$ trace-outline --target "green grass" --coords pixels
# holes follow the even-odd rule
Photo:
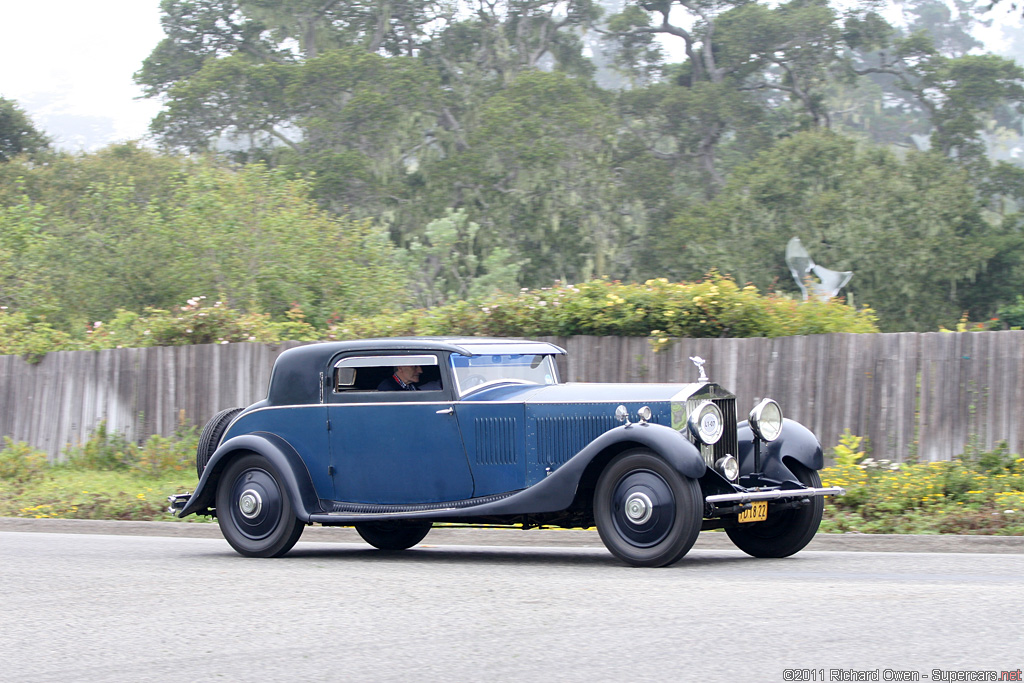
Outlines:
[[[132,520],[173,520],[173,516],[166,512],[168,494],[189,492],[194,489],[196,482],[195,473],[169,472],[154,476],[128,471],[108,471],[86,470],[68,467],[53,467],[43,477],[19,484],[6,480],[0,480],[0,517]],[[194,522],[207,519],[190,517]]]

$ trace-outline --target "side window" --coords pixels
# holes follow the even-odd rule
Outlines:
[[[429,392],[443,390],[443,380],[437,356],[431,355],[401,355],[397,356],[353,356],[341,358],[334,364],[333,385],[334,393],[389,391],[398,388],[397,380],[401,380],[418,391]]]

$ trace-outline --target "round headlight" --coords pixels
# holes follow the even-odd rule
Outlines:
[[[757,437],[768,442],[776,440],[781,433],[783,424],[783,416],[779,404],[772,399],[766,398],[756,405],[752,410],[749,416],[749,424]]]
[[[739,474],[739,467],[737,459],[731,455],[726,455],[716,461],[715,466],[716,470],[729,481],[735,481]]]
[[[690,414],[688,418],[688,425],[693,436],[705,444],[711,445],[717,442],[723,434],[724,428],[724,422],[721,410],[712,401],[703,401]]]

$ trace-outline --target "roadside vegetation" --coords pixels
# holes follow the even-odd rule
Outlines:
[[[146,308],[142,314],[120,309],[109,321],[93,321],[71,334],[20,313],[0,310],[0,354],[21,355],[33,362],[51,351],[245,342],[323,341],[384,336],[479,335],[519,337],[588,335],[599,336],[648,336],[656,349],[666,346],[673,337],[770,337],[837,332],[865,333],[878,332],[877,319],[870,307],[854,308],[836,299],[803,301],[787,295],[761,292],[752,285],[741,286],[732,279],[713,271],[697,282],[671,282],[662,277],[635,284],[604,280],[484,296],[433,307],[327,321],[317,325],[308,320],[304,310],[296,303],[279,321],[266,314],[241,312],[220,301],[197,295],[170,309]]]
[[[969,444],[961,455],[947,461],[928,462],[875,460],[869,456],[864,439],[847,432],[832,452],[834,464],[820,472],[823,484],[844,486],[847,495],[829,500],[821,531],[898,534],[967,534],[1024,535],[1024,457],[1010,452],[1004,443],[987,452]]]
[[[85,443],[67,448],[60,463],[50,464],[45,454],[22,442],[15,442],[5,436],[0,448],[0,517],[133,520],[172,520],[166,512],[168,495],[192,490],[196,484],[195,457],[198,435],[194,427],[179,429],[174,437],[151,436],[139,445],[118,434],[110,434],[102,424]],[[203,521],[203,517],[189,521]]]
[[[870,458],[863,439],[847,433],[831,453],[834,464],[820,472],[824,484],[844,486],[847,495],[827,501],[821,532],[839,533],[1024,535],[1024,458],[1001,446],[989,452],[970,448],[952,461],[894,463]],[[0,450],[0,517],[135,520],[173,520],[166,510],[167,495],[192,491],[197,481],[193,462],[198,437],[194,428],[182,429],[171,439],[153,435],[139,446],[101,426],[86,443],[66,449],[62,463],[51,465],[44,454],[24,444],[5,439]],[[200,522],[209,520],[192,516],[185,521]]]

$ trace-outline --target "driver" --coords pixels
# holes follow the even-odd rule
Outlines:
[[[379,391],[414,391],[419,389],[414,384],[419,381],[422,370],[422,366],[396,366],[392,375],[381,382],[376,389]]]

